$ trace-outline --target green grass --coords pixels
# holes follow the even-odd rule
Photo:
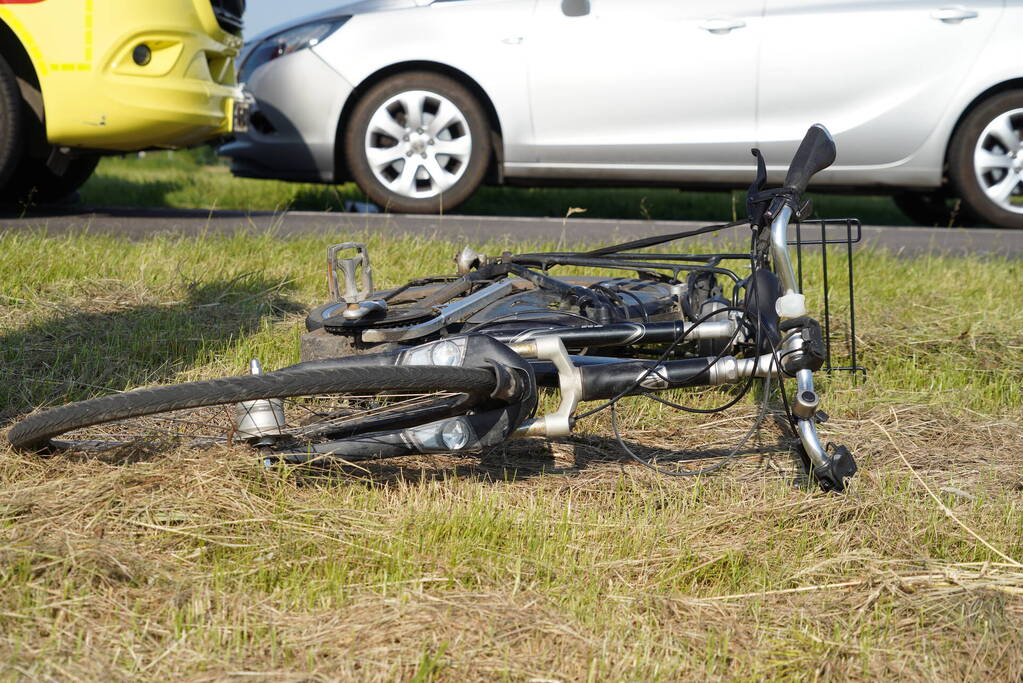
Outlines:
[[[910,260],[865,251],[858,255],[860,348],[871,375],[865,383],[840,375],[824,381],[825,438],[850,445],[862,466],[850,496],[824,496],[793,485],[790,458],[783,452],[749,456],[715,476],[679,481],[657,477],[621,458],[604,416],[583,423],[574,438],[515,443],[477,457],[434,456],[340,470],[328,476],[263,470],[244,449],[165,453],[131,464],[20,454],[0,445],[0,678],[126,680],[211,679],[266,680],[1018,680],[1023,670],[1023,567],[1007,565],[939,508],[909,471],[903,456],[952,513],[998,550],[1023,559],[1020,458],[1023,421],[1023,313],[1018,306],[1023,264],[1012,260],[938,257]],[[134,386],[240,373],[255,355],[270,369],[296,361],[303,310],[323,300],[322,249],[333,240],[366,238],[382,286],[448,268],[457,245],[435,240],[348,235],[279,239],[271,234],[150,239],[131,243],[104,236],[5,233],[0,245],[0,422],[42,407]],[[638,448],[703,448],[735,442],[756,410],[752,399],[710,420],[635,399],[623,408],[622,433]],[[780,434],[767,426],[758,443],[770,447]],[[848,315],[837,306],[836,332]]]
[[[344,201],[366,201],[361,192],[353,183],[335,186],[233,178],[226,166],[217,164],[209,151],[155,152],[144,157],[104,158],[95,176],[82,189],[83,202],[93,206],[139,206],[260,211],[304,210],[321,211],[343,211]],[[483,187],[455,212],[461,214],[565,217],[572,208],[585,209],[584,217],[599,218],[719,221],[745,215],[745,192],[682,192],[671,189],[612,189]],[[819,214],[826,217],[855,217],[872,224],[905,225],[910,223],[889,198],[833,195],[811,195]]]

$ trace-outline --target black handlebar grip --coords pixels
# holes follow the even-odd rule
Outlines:
[[[795,188],[800,194],[805,192],[810,181],[814,174],[829,167],[835,161],[837,152],[834,140],[829,131],[821,124],[815,124],[808,129],[789,167],[785,182],[786,186]]]

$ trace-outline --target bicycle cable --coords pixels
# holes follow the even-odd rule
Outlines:
[[[474,333],[498,323],[508,320],[512,320],[523,315],[530,315],[539,314],[552,315],[551,309],[538,309],[528,309],[502,315],[487,321],[482,322],[471,328],[464,331]],[[598,326],[598,322],[584,315],[568,311],[554,311],[554,315],[570,317],[582,320],[590,323]],[[535,321],[550,325],[555,325],[563,327],[570,327],[570,325],[561,323],[560,321]],[[528,320],[523,322],[533,322]]]
[[[771,379],[769,375],[765,380],[764,395],[759,412],[754,422],[733,449],[717,463],[697,470],[672,471],[663,469],[637,455],[628,445],[621,436],[618,426],[617,406],[611,405],[611,427],[621,449],[638,463],[662,475],[677,477],[693,477],[708,474],[723,468],[732,462],[742,448],[749,440],[762,426],[768,410]],[[688,455],[688,453],[677,451],[671,455]]]
[[[698,374],[692,380],[703,375],[719,362],[726,352],[736,340],[739,332],[748,321],[744,317],[748,315],[748,309],[730,306],[715,310],[696,320],[688,330],[683,330],[651,368],[637,378],[632,385],[602,405],[576,416],[575,420],[584,419],[610,407],[627,395],[631,394],[648,377],[656,370],[657,365],[664,362],[681,342],[699,325],[713,317],[727,311],[737,311],[744,315],[737,323],[736,331],[715,358]],[[679,410],[705,414],[721,412],[737,404],[749,391],[755,378],[751,376],[738,396],[723,406],[710,409],[701,409],[684,406],[659,398],[654,399]],[[755,230],[750,245],[750,260],[751,272],[756,270],[756,248],[758,241],[758,236]],[[754,343],[756,349],[760,347],[761,321],[758,309],[757,322],[754,333]],[[750,293],[757,299],[757,282],[754,277]],[[733,227],[741,222],[719,226],[708,226],[718,229]],[[624,248],[631,248],[643,240],[628,244]]]
[[[764,392],[760,410],[754,422],[733,449],[719,462],[707,467],[689,471],[673,471],[665,470],[638,456],[623,439],[618,428],[617,403],[626,395],[632,392],[656,369],[656,365],[645,372],[626,390],[597,408],[577,416],[576,420],[588,417],[607,408],[611,409],[611,427],[620,447],[636,462],[660,474],[677,477],[691,477],[711,473],[728,465],[748,441],[762,426],[768,412],[771,389],[772,371],[775,366],[779,369],[779,387],[782,397],[787,420],[791,428],[795,429],[795,419],[784,391],[784,380],[781,361],[789,352],[780,357],[777,341],[771,339],[772,362],[764,382]],[[752,373],[740,393],[725,405],[715,409],[699,409],[681,405],[648,393],[641,395],[680,410],[705,413],[721,412],[735,405],[749,392],[756,378]],[[661,364],[695,327],[714,315],[729,310],[738,310],[735,306],[714,311],[698,320],[690,329],[685,331],[677,337],[657,362]],[[701,373],[709,371],[723,356],[725,351],[733,344],[743,325],[748,325],[748,308],[738,309],[744,316],[738,322],[736,331],[722,350]],[[758,305],[754,330],[754,348],[760,348],[763,331],[763,322]],[[751,271],[756,271],[756,247],[758,236],[755,230],[751,240],[750,259]],[[752,278],[747,300],[759,301],[756,278]],[[677,451],[674,455],[687,455]]]
[[[631,249],[641,249],[660,245],[665,243],[740,226],[749,223],[748,218],[723,224],[710,225],[688,231],[655,236],[609,246],[587,252],[574,252],[586,256],[600,256],[619,253]]]
[[[606,409],[626,396],[632,394],[650,375],[655,373],[658,365],[666,361],[674,351],[688,336],[697,326],[724,312],[735,311],[743,313],[745,309],[729,306],[712,311],[700,318],[688,329],[683,330],[672,342],[666,350],[631,384],[615,396],[599,406],[578,415],[573,419],[578,420],[587,418]],[[712,367],[723,358],[728,349],[736,340],[742,327],[737,326],[728,342],[711,362],[702,370],[689,380],[691,382],[709,372]],[[720,412],[720,410],[711,410],[693,409],[702,412]],[[720,409],[727,409],[730,405]]]
[[[616,404],[611,406],[611,427],[620,448],[638,463],[662,475],[676,477],[692,477],[705,475],[721,469],[730,464],[753,435],[761,428],[766,417],[769,404],[771,378],[770,371],[764,381],[764,394],[760,409],[753,423],[732,450],[718,462],[712,465],[694,470],[673,471],[664,469],[637,455],[622,438],[618,426],[618,417]],[[732,407],[748,393],[756,377],[751,374],[740,394],[725,406]],[[757,316],[756,337],[758,341],[762,330],[761,317],[758,311]],[[676,404],[651,395],[646,396],[674,407]],[[676,456],[688,454],[677,450],[672,455]],[[677,405],[680,409],[687,410],[685,406]]]

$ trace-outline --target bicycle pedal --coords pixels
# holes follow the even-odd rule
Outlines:
[[[346,242],[329,246],[327,251],[328,271],[328,289],[333,301],[357,302],[368,300],[373,290],[372,270],[368,250],[364,243]],[[339,253],[347,250],[355,250],[355,255],[348,258],[338,258]],[[342,282],[344,286],[344,294],[340,293]]]

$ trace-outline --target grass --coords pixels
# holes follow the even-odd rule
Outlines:
[[[82,190],[83,201],[90,206],[132,206],[279,211],[284,210],[343,211],[345,201],[366,201],[360,190],[352,183],[334,186],[234,178],[226,166],[218,164],[210,151],[148,153],[143,159],[129,157],[104,159],[95,175]],[[683,220],[716,220],[745,215],[745,192],[682,192],[671,189],[581,189],[484,187],[455,212],[461,214],[565,217],[573,207],[585,209],[583,216],[597,218]],[[820,214],[827,217],[854,216],[869,224],[907,225],[911,222],[897,209],[890,198],[834,195],[811,195]]]
[[[1023,270],[1020,261],[932,257],[910,260],[865,251],[858,255],[860,346],[871,376],[865,384],[840,375],[825,381],[826,438],[851,446],[861,465],[855,488],[848,496],[824,496],[792,484],[791,460],[774,426],[763,429],[757,450],[718,475],[680,481],[658,477],[622,458],[601,415],[569,439],[515,443],[477,457],[432,456],[313,476],[299,471],[267,472],[243,449],[164,453],[131,463],[20,454],[0,445],[0,677],[9,679],[370,680],[1020,680],[1023,664],[1023,519],[1019,445],[1023,436],[1023,313],[1017,305]],[[23,232],[0,234],[0,424],[43,406],[136,386],[242,372],[253,355],[272,368],[295,362],[303,310],[323,300],[323,247],[350,234],[280,240],[272,234],[151,239],[128,243],[100,235],[51,237]],[[622,410],[623,433],[638,449],[709,448],[736,441],[755,412],[752,398],[713,420],[679,413],[636,399]],[[446,268],[457,244],[366,235],[382,285]]]

